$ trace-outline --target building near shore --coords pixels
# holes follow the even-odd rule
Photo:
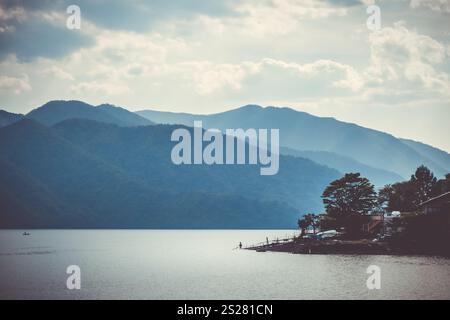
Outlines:
[[[450,192],[448,192],[428,200],[420,204],[421,211],[425,214],[450,214]]]

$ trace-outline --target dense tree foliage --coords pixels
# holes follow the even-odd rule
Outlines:
[[[371,221],[367,214],[374,213],[382,213],[389,211],[413,212],[413,214],[395,218],[392,222],[399,228],[404,230],[401,234],[397,235],[393,241],[403,250],[414,252],[445,254],[450,253],[446,245],[450,239],[450,217],[444,214],[432,215],[414,214],[420,211],[420,204],[431,198],[450,191],[450,174],[446,175],[444,179],[437,180],[429,169],[422,165],[415,172],[409,181],[399,182],[392,185],[386,185],[380,189],[377,195],[368,179],[361,177],[359,173],[348,173],[340,179],[333,181],[324,191],[322,197],[328,214],[322,215],[306,214],[298,223],[303,235],[305,229],[311,226],[318,227],[322,230],[336,229],[344,227],[349,238],[358,238],[366,236],[361,227]]]
[[[324,190],[322,197],[327,213],[332,217],[337,219],[346,217],[350,215],[360,215],[368,213],[374,209],[377,197],[373,186],[367,178],[361,177],[359,173],[348,173],[342,178],[334,181]]]
[[[319,216],[314,214],[307,214],[303,216],[303,218],[298,220],[298,225],[301,231],[302,231],[302,235],[304,235],[307,228],[311,227],[313,228],[313,232],[314,234],[316,233],[316,229],[319,225],[320,221]]]
[[[340,179],[333,181],[325,190],[322,196],[328,218],[326,221],[321,222],[321,227],[326,223],[328,227],[338,228],[343,227],[346,229],[349,236],[355,236],[360,233],[362,224],[367,222],[365,215],[371,212],[376,208],[377,202],[377,196],[373,186],[367,178],[361,177],[359,173],[348,173]]]
[[[440,180],[437,180],[433,173],[426,167],[423,165],[417,168],[416,172],[412,175],[410,180],[396,183],[392,185],[387,185],[380,190],[378,196],[378,203],[382,205],[387,211],[391,211],[412,212],[418,210],[421,203],[431,198],[450,191],[450,174],[447,174],[445,178]]]
[[[422,165],[422,166],[418,167],[415,173],[411,177],[410,182],[413,186],[415,190],[415,197],[413,201],[414,205],[417,207],[423,202],[431,198],[433,195],[437,181],[432,172],[426,167]]]

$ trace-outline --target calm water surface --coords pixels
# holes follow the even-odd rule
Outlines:
[[[224,231],[210,230],[206,231],[104,230],[33,230],[30,236],[22,236],[22,230],[0,230],[0,298],[55,299],[309,299],[450,299],[450,260],[436,257],[355,256],[347,255],[296,255],[281,253],[258,253],[251,251],[234,249],[240,240],[245,245],[279,237],[294,234],[291,230],[272,231]],[[66,285],[66,268],[70,265],[78,265],[81,269],[81,290],[67,290]],[[366,286],[367,277],[366,270],[369,265],[378,265],[381,269],[381,290],[368,290]]]

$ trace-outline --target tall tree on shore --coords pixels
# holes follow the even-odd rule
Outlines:
[[[386,209],[389,211],[395,211],[408,212],[415,211],[417,207],[415,203],[416,203],[416,190],[414,185],[409,180],[404,182],[399,182],[392,185],[392,189],[389,195],[388,205]]]
[[[389,209],[390,204],[390,200],[391,200],[395,191],[394,186],[389,184],[381,188],[378,193],[377,204],[377,209],[382,212]]]
[[[359,173],[348,173],[342,178],[334,181],[324,190],[322,197],[328,215],[338,220],[344,219],[344,220],[351,216],[365,214],[373,210],[377,203],[377,197],[373,186],[367,178],[361,177]]]
[[[307,228],[311,226],[312,228],[313,226],[313,231],[314,235],[316,233],[316,229],[319,225],[319,216],[311,213],[312,214],[307,214],[303,216],[303,218],[298,220],[298,225],[302,232],[302,235],[304,235]]]
[[[313,229],[313,231],[314,235],[316,233],[316,229],[318,225],[318,219],[317,215],[313,214],[308,214],[304,217],[307,222],[308,226],[311,226]]]
[[[429,169],[423,165],[417,168],[415,174],[411,176],[410,182],[412,183],[415,189],[415,195],[414,204],[416,208],[420,205],[419,204],[433,197],[433,192],[436,186],[437,180],[433,173]]]
[[[418,210],[421,203],[433,197],[441,194],[450,191],[450,174],[447,174],[445,179],[437,180],[432,172],[426,167],[422,165],[416,169],[415,173],[411,177],[409,181],[400,182],[383,187],[379,192],[378,197],[378,202],[383,204],[384,208],[389,211],[395,211],[410,212]]]
[[[416,210],[417,206],[416,205],[416,190],[413,184],[409,181],[402,182],[398,182],[392,185],[392,192],[390,196],[389,200],[388,211],[397,211],[408,212]]]
[[[308,227],[308,222],[304,219],[306,218],[303,218],[298,220],[298,226],[301,231],[301,235],[304,236],[306,234],[306,230]]]

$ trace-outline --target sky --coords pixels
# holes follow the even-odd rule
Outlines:
[[[289,107],[316,115],[330,117],[387,132],[396,136],[424,142],[450,152],[450,0],[391,0],[387,1],[353,0],[179,0],[175,1],[57,0],[0,0],[0,108],[11,112],[25,113],[51,100],[80,100],[93,104],[110,103],[134,111],[146,109],[207,114],[221,112],[249,104]],[[78,5],[81,13],[81,29],[69,29],[67,7],[73,4]],[[380,10],[380,29],[367,27],[369,5],[376,5]]]

